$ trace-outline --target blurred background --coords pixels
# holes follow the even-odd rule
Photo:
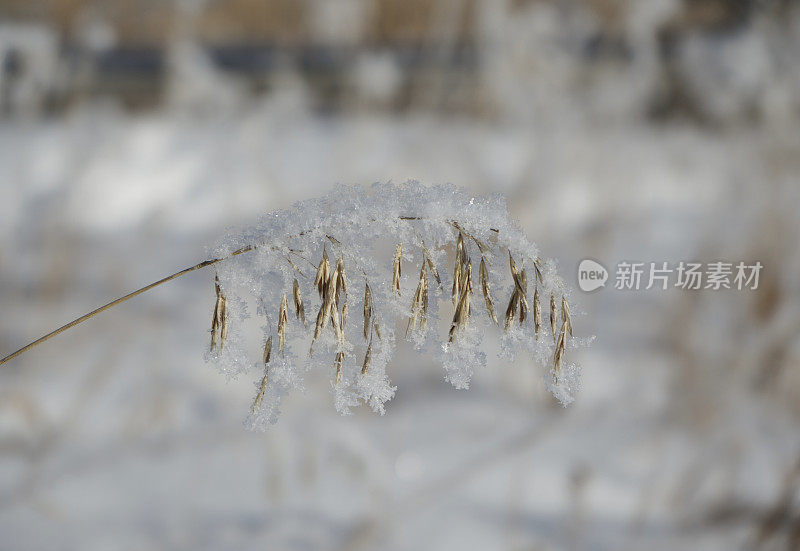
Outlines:
[[[576,333],[598,337],[582,356],[583,389],[576,403],[564,410],[546,393],[533,362],[490,362],[465,393],[444,382],[442,370],[401,344],[389,374],[399,391],[382,418],[362,408],[353,417],[337,417],[325,374],[309,376],[307,392],[287,399],[280,422],[263,435],[243,431],[257,373],[228,382],[203,361],[214,298],[211,272],[198,271],[126,303],[30,352],[0,369],[0,548],[17,550],[308,549],[677,550],[800,549],[800,222],[800,2],[792,0],[0,0],[0,354],[4,355],[98,305],[205,258],[205,248],[230,226],[254,223],[259,215],[323,193],[337,183],[419,180],[506,194],[513,214],[546,255],[556,257],[572,286],[580,259],[593,257],[612,271],[618,262],[759,261],[764,265],[757,291],[617,290],[612,286],[577,297],[585,315],[575,318]]]

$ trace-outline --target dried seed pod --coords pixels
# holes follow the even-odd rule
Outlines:
[[[541,306],[539,297],[538,286],[535,289],[533,302],[534,302],[533,308],[534,316],[534,327],[537,340],[541,326],[542,318],[541,310]]]
[[[364,306],[363,319],[364,317],[363,331],[363,335],[365,340],[367,339],[370,326],[370,323],[372,319],[372,300],[370,288],[368,284],[369,283],[365,283]]]
[[[402,254],[402,245],[397,243],[395,254],[394,256],[393,273],[392,287],[395,293],[399,296],[400,294],[401,262]]]
[[[553,295],[551,293],[550,302],[550,323],[554,341],[555,342],[557,338],[556,327],[556,305],[555,300]]]
[[[572,328],[570,312],[569,306],[564,297],[562,295],[562,300],[561,307],[562,317],[566,330],[570,336],[573,336],[573,332]]]
[[[216,299],[215,306],[212,317],[211,338],[210,351],[218,350],[222,351],[227,335],[227,302],[221,290],[218,277],[215,277],[215,289]]]
[[[278,344],[279,352],[283,355],[284,351],[286,327],[288,322],[288,311],[286,294],[284,293],[282,297],[278,320],[278,334],[279,340]]]
[[[326,247],[324,247],[322,260],[319,263],[314,283],[313,285],[317,287],[320,298],[323,298],[324,287],[330,275],[330,264],[327,253]]]
[[[301,320],[304,326],[306,323],[305,314],[304,310],[304,306],[300,289],[299,284],[296,278],[293,281],[293,296],[295,308],[296,318]]]
[[[366,351],[362,367],[361,374],[364,375],[368,372],[371,362],[372,340],[371,336]]]
[[[485,260],[482,256],[479,271],[479,278],[488,314],[496,325],[498,322],[495,312],[490,290],[488,271],[485,264]]]

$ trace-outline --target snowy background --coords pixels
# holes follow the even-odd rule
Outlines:
[[[660,550],[800,549],[800,222],[800,4],[791,0],[681,1],[412,0],[192,1],[153,3],[0,1],[0,354],[10,353],[39,335],[117,296],[204,259],[207,247],[231,226],[254,223],[259,215],[327,192],[337,183],[419,180],[506,194],[514,216],[574,286],[578,261],[591,256],[612,270],[619,261],[760,261],[764,266],[758,291],[603,290],[579,296],[586,315],[574,318],[576,334],[598,336],[581,358],[584,388],[575,403],[564,410],[546,392],[531,362],[491,362],[463,392],[443,381],[443,370],[402,343],[388,373],[399,390],[382,418],[363,408],[347,418],[335,414],[327,376],[309,377],[308,391],[286,399],[281,420],[264,435],[243,430],[256,374],[229,382],[203,361],[214,299],[212,271],[197,271],[111,310],[6,365],[0,370],[0,549],[137,550],[157,549]]]

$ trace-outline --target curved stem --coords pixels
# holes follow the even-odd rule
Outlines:
[[[0,366],[55,336],[89,319],[102,312],[158,286],[191,272],[217,263],[246,252],[253,250],[253,246],[248,246],[237,250],[225,257],[207,260],[168,276],[108,303],[78,318],[43,336],[0,360]]]

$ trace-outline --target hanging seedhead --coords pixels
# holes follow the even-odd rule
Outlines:
[[[263,400],[268,380],[268,368],[267,366],[271,359],[272,337],[270,334],[265,344],[263,355],[263,361],[265,368],[264,374],[260,383],[259,389],[251,408],[252,413],[255,414],[259,408]]]
[[[533,308],[534,314],[534,327],[535,331],[536,339],[538,339],[540,328],[541,330],[542,316],[541,307],[538,289],[538,285],[535,289],[533,302],[534,302]]]
[[[372,340],[372,335],[370,338],[366,351],[362,367],[361,374],[364,375],[367,373],[371,364]]]
[[[554,342],[556,342],[557,336],[556,328],[557,322],[556,304],[554,296],[551,293],[550,300],[550,319],[551,331],[553,336]]]

